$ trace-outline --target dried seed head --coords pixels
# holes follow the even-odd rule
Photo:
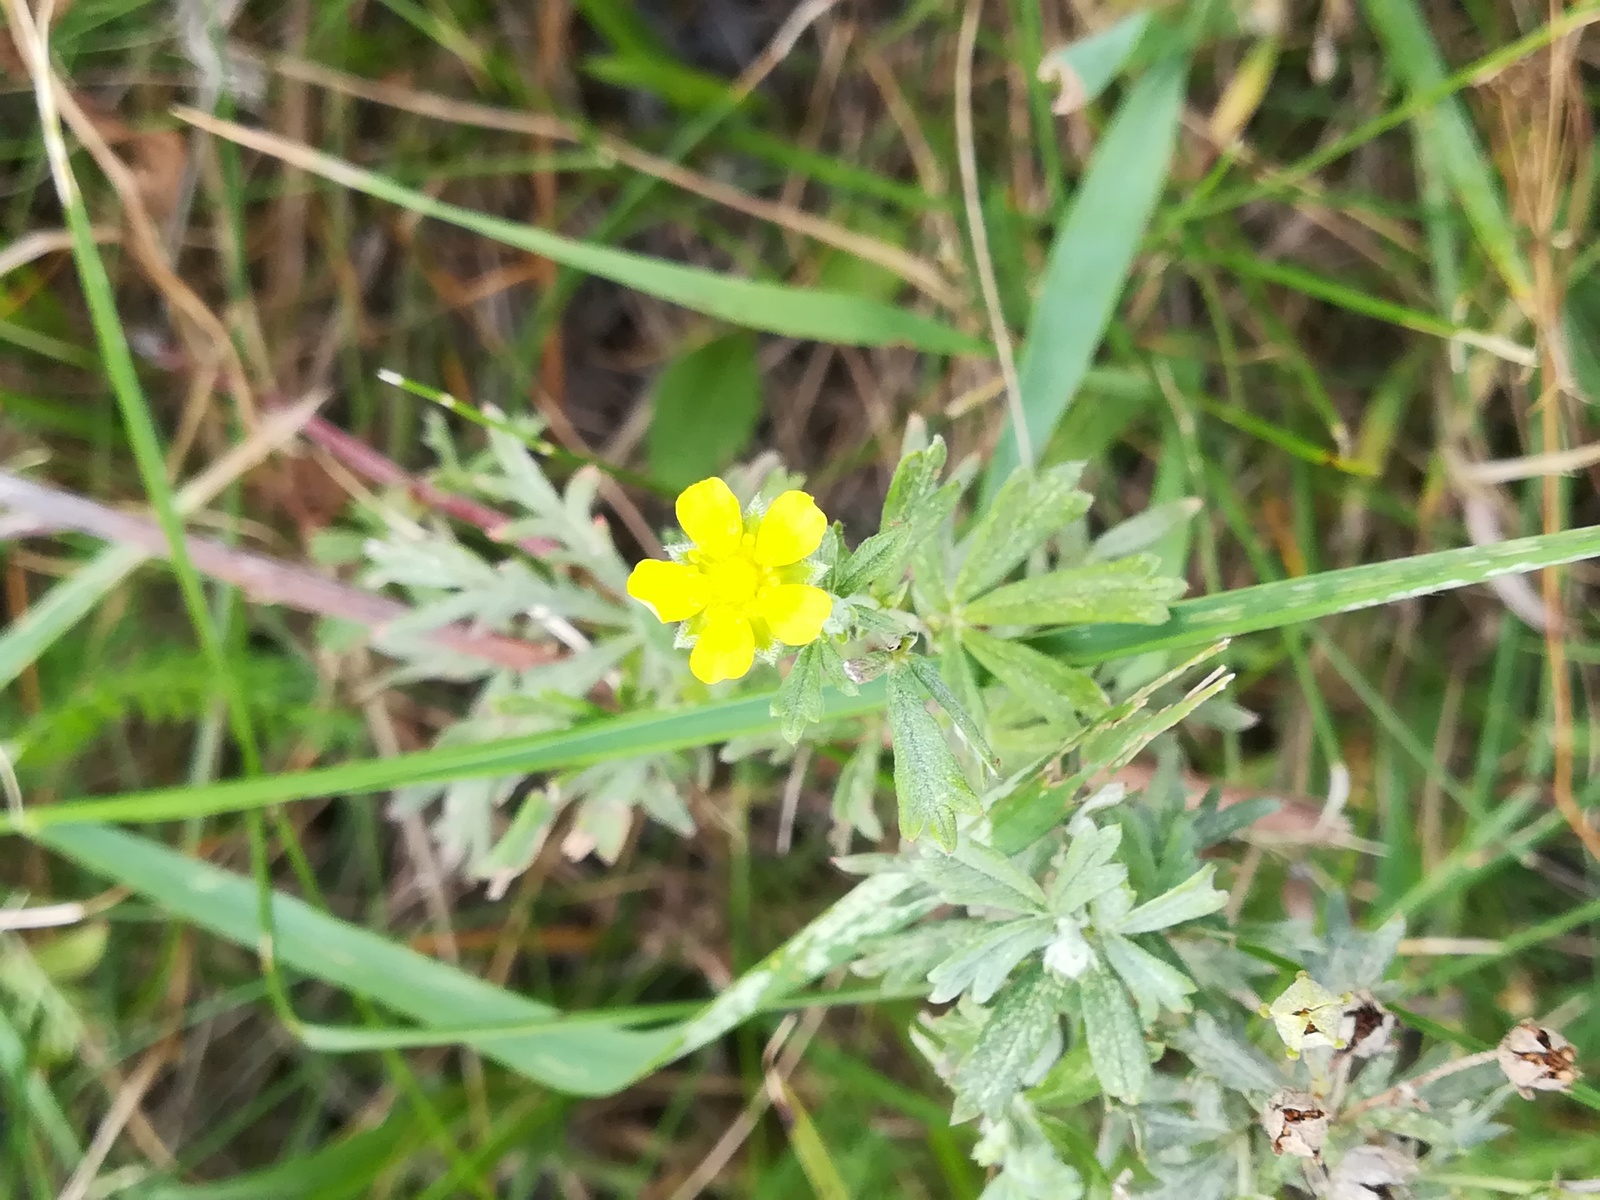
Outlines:
[[[1281,1089],[1270,1098],[1262,1116],[1262,1125],[1269,1138],[1274,1154],[1317,1159],[1327,1138],[1330,1116],[1319,1100],[1309,1093],[1293,1089]]]
[[[1322,1046],[1331,1046],[1342,1049],[1347,1043],[1339,1031],[1345,1007],[1353,999],[1349,992],[1340,997],[1327,990],[1302,971],[1285,991],[1273,1002],[1262,1007],[1261,1014],[1272,1019],[1291,1059],[1298,1058],[1302,1050]]]
[[[1503,1072],[1524,1099],[1531,1099],[1535,1091],[1568,1091],[1581,1073],[1576,1068],[1576,1049],[1560,1033],[1531,1021],[1524,1021],[1511,1029],[1497,1046],[1496,1057]]]
[[[1392,1148],[1368,1145],[1355,1148],[1346,1153],[1332,1172],[1330,1178],[1329,1200],[1397,1200],[1400,1194],[1395,1188],[1408,1182],[1416,1174],[1416,1166],[1410,1158]]]
[[[1388,1049],[1396,1026],[1396,1017],[1369,993],[1361,992],[1344,1008],[1339,1022],[1338,1035],[1345,1044],[1344,1053],[1353,1058],[1364,1059],[1372,1058]]]

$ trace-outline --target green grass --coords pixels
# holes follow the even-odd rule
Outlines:
[[[1244,900],[1249,918],[1281,917],[1284,888],[1345,888],[1363,925],[1404,913],[1411,936],[1469,952],[1404,956],[1396,976],[1410,1008],[1475,1047],[1523,1015],[1558,1013],[1592,1069],[1599,1063],[1596,868],[1548,801],[1557,741],[1544,644],[1488,585],[1563,566],[1579,802],[1595,804],[1599,504],[1591,472],[1562,480],[1549,534],[1538,478],[1489,493],[1504,545],[1473,546],[1466,506],[1484,501],[1461,464],[1540,452],[1537,305],[1572,284],[1564,324],[1581,386],[1596,328],[1571,253],[1544,250],[1526,226],[1528,199],[1553,186],[1574,254],[1595,242],[1573,165],[1546,181],[1526,156],[1544,112],[1527,88],[1558,36],[1600,18],[1587,4],[1542,27],[1520,7],[1484,0],[1446,24],[1412,1],[1364,3],[1327,85],[1310,82],[1307,37],[1295,30],[1238,148],[1212,148],[1192,131],[1258,42],[1218,3],[1186,2],[1106,63],[1084,59],[1097,93],[1080,113],[1052,116],[1035,59],[1070,29],[1030,0],[986,4],[977,53],[974,148],[1001,302],[1017,342],[1025,440],[1009,427],[996,373],[960,192],[951,78],[959,13],[931,3],[848,27],[834,15],[798,37],[752,97],[730,87],[789,9],[713,37],[664,31],[630,0],[582,0],[548,64],[485,4],[313,5],[301,58],[499,109],[545,112],[903,250],[951,282],[963,305],[939,307],[883,269],[612,163],[600,144],[571,147],[415,115],[272,76],[266,101],[192,114],[181,47],[148,1],[75,0],[52,31],[54,62],[87,95],[104,76],[149,76],[116,96],[135,137],[114,147],[137,166],[154,133],[216,129],[183,220],[181,275],[225,321],[262,399],[333,385],[326,417],[411,470],[429,469],[428,403],[374,381],[383,368],[510,414],[564,415],[558,471],[599,460],[647,527],[668,524],[650,447],[722,444],[730,428],[810,477],[854,544],[871,525],[912,414],[946,437],[990,498],[1017,462],[1084,460],[1096,531],[1152,505],[1198,496],[1202,515],[1152,548],[1192,584],[1165,624],[1041,630],[1032,645],[1133,687],[1220,638],[1255,729],[1188,727],[1180,737],[1195,771],[1239,789],[1319,798],[1348,766],[1350,826],[1382,852],[1287,850],[1265,856]],[[612,867],[566,861],[553,843],[495,900],[420,858],[385,794],[424,783],[524,776],[537,783],[595,764],[774,737],[773,673],[665,711],[593,710],[574,728],[432,746],[468,694],[457,685],[392,683],[357,631],[333,631],[202,579],[184,548],[184,529],[309,563],[308,534],[389,514],[433,519],[400,492],[377,497],[310,458],[269,463],[196,499],[183,485],[246,436],[225,396],[205,400],[196,352],[128,251],[94,242],[119,202],[95,166],[15,92],[0,98],[31,133],[6,147],[0,245],[65,221],[73,246],[0,275],[0,465],[153,516],[171,557],[50,535],[0,542],[11,608],[0,641],[0,742],[52,729],[51,753],[19,756],[22,809],[0,815],[0,896],[42,904],[91,899],[106,942],[94,961],[51,975],[54,1002],[83,1022],[81,1052],[52,1056],[44,1029],[0,1004],[0,1196],[58,1196],[119,1091],[156,1047],[181,1049],[97,1168],[104,1193],[173,1200],[261,1197],[673,1196],[749,1102],[767,1102],[768,1040],[806,1028],[809,1046],[707,1193],[744,1197],[979,1195],[973,1126],[949,1127],[946,1088],[904,1040],[916,992],[838,977],[860,940],[915,914],[848,899],[827,840],[827,795],[884,688],[828,696],[830,723],[802,771],[794,849],[773,851],[790,767],[753,756],[696,781],[693,838],[642,825]],[[1534,1195],[1554,1176],[1600,1175],[1600,1123],[1583,1105],[1544,1098],[1508,1112],[1517,1131],[1454,1171],[1458,1195]],[[654,381],[695,346],[752,330],[765,405],[752,427],[744,398],[671,396],[671,436],[648,428]],[[165,469],[192,393],[210,407],[180,478]],[[273,6],[247,5],[233,33],[253,45],[284,44]],[[1569,396],[1556,414],[1564,446],[1594,442],[1594,408]],[[0,957],[66,953],[66,930],[0,941]],[[303,102],[313,151],[266,140]],[[612,536],[633,555],[638,541],[621,504],[602,497]],[[482,430],[450,417],[461,448],[482,447]],[[1230,843],[1218,878],[1237,879],[1246,851]]]

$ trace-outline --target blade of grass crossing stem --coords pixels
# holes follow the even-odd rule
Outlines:
[[[503,1025],[559,1017],[558,1009],[496,987],[361,928],[326,915],[296,898],[275,894],[271,897],[276,956],[284,968],[328,982],[425,1025]],[[92,826],[75,826],[40,835],[40,842],[88,870],[128,886],[174,915],[244,947],[254,947],[262,933],[253,881],[122,831]],[[597,1027],[558,1026],[484,1044],[481,1052],[529,1078],[575,1094],[603,1096],[624,1085],[672,1043],[673,1034]]]
[[[679,1024],[648,1030],[623,1027],[638,1015],[627,1010],[567,1018],[557,1009],[506,990],[281,894],[271,895],[276,954],[288,968],[350,992],[359,1002],[379,1004],[455,1041],[466,1042],[513,1071],[568,1094],[611,1095],[648,1072],[684,1056],[727,1034],[757,1009],[777,1005],[854,955],[867,940],[892,933],[931,910],[932,901],[904,893],[903,882],[882,877],[866,880],[750,970],[732,987]],[[123,831],[88,824],[41,832],[37,841],[90,871],[137,891],[168,913],[242,946],[255,946],[263,933],[252,880]],[[311,1045],[325,1039],[333,1049],[376,1048],[430,1041],[411,1030],[370,1030],[312,1027]],[[290,1029],[303,1038],[307,1028],[296,1025]]]
[[[1064,223],[1055,237],[1019,364],[1019,383],[1030,444],[1043,447],[1081,385],[1123,291],[1136,254],[1168,176],[1185,90],[1188,60],[1183,53],[1158,62],[1132,86],[1096,149]],[[1019,463],[1016,430],[1006,428],[984,479],[983,496],[986,504]]]
[[[219,689],[227,703],[230,721],[247,772],[254,773],[259,767],[259,754],[247,707],[242,703],[209,611],[200,578],[187,552],[183,527],[166,474],[163,448],[139,380],[111,285],[79,187],[72,172],[52,88],[51,71],[44,34],[19,5],[7,3],[16,34],[31,45],[32,66],[44,143],[58,197],[66,214],[73,255],[108,380],[115,396],[144,488],[170,549],[171,561],[186,608]]]
[[[1434,142],[1449,177],[1454,193],[1483,250],[1503,278],[1514,299],[1525,304],[1531,296],[1530,275],[1498,185],[1490,170],[1493,160],[1482,148],[1464,104],[1453,95],[1413,118],[1417,136]],[[1365,12],[1386,53],[1386,61],[1403,81],[1408,94],[1414,95],[1444,85],[1447,75],[1446,66],[1418,0],[1364,0]]]
[[[343,186],[574,268],[738,326],[803,339],[862,346],[899,345],[937,354],[989,354],[987,344],[950,326],[901,308],[852,294],[789,286],[722,274],[585,241],[580,241],[443,202],[378,175],[295,142],[186,109],[177,109],[177,115],[200,128]]]
[[[82,620],[149,555],[133,547],[115,546],[102,551],[67,578],[54,586],[10,625],[0,640],[0,689],[9,687],[30,664],[38,660],[52,644]]]
[[[1153,626],[1088,625],[1041,636],[1035,645],[1082,666],[1158,649],[1199,644],[1482,583],[1489,579],[1600,556],[1600,525],[1553,534],[1515,539],[1484,547],[1467,547],[1269,583],[1174,604],[1167,622]]]
[[[0,834],[85,822],[157,822],[189,816],[236,812],[316,796],[371,793],[406,784],[565,769],[770,733],[778,727],[770,712],[771,692],[667,713],[644,712],[592,722],[572,730],[348,763],[333,767],[191,788],[160,789],[89,800],[65,801],[26,813],[21,822],[0,813]],[[1512,540],[1488,547],[1469,547],[1268,583],[1174,604],[1170,620],[1155,626],[1089,625],[1042,635],[1033,644],[1077,665],[1090,665],[1158,650],[1197,645],[1481,583],[1488,579],[1600,556],[1600,526]],[[840,720],[880,710],[887,694],[878,680],[851,697],[827,692],[826,720]]]

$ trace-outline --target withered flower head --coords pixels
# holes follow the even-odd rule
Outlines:
[[[1346,1044],[1343,1052],[1353,1058],[1364,1059],[1372,1058],[1389,1048],[1396,1025],[1396,1017],[1369,993],[1361,992],[1355,996],[1342,1012],[1339,1025],[1339,1036]]]
[[[1409,1181],[1416,1173],[1415,1163],[1396,1149],[1380,1146],[1367,1145],[1354,1148],[1346,1153],[1331,1173],[1329,1200],[1398,1200],[1400,1194],[1395,1188]]]
[[[1316,1097],[1307,1092],[1286,1088],[1272,1094],[1262,1115],[1262,1125],[1269,1138],[1274,1154],[1317,1159],[1326,1141],[1331,1116]]]
[[[1497,1046],[1496,1057],[1503,1072],[1524,1099],[1532,1099],[1534,1091],[1568,1091],[1580,1074],[1576,1066],[1576,1049],[1561,1033],[1531,1021],[1524,1021],[1511,1029]]]

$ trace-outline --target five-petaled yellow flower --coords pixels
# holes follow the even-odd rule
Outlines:
[[[783,492],[759,515],[746,520],[735,494],[721,478],[709,478],[689,487],[677,497],[676,510],[680,526],[694,544],[670,549],[673,561],[649,559],[638,563],[627,582],[628,594],[647,605],[662,623],[685,622],[681,635],[694,641],[689,665],[696,678],[709,684],[746,675],[758,652],[769,653],[779,643],[796,648],[817,640],[832,608],[832,596],[810,583],[819,569],[807,559],[820,547],[828,521],[809,494],[795,490]]]

